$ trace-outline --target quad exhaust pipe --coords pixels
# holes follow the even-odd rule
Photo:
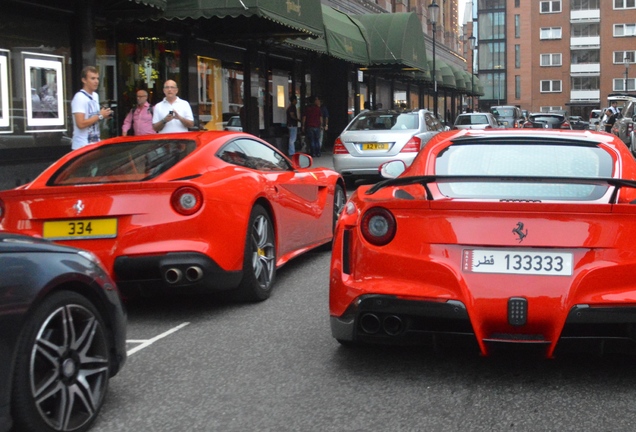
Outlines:
[[[164,279],[167,283],[172,285],[180,283],[184,279],[189,282],[197,282],[203,278],[203,271],[201,267],[197,266],[189,266],[185,271],[185,273],[180,269],[176,267],[172,267],[167,269],[164,273]]]
[[[181,281],[183,275],[181,270],[177,268],[170,268],[165,271],[164,276],[165,281],[170,284],[175,284]]]
[[[196,266],[190,266],[186,271],[185,275],[187,280],[191,282],[196,282],[203,278],[203,271],[200,267]]]
[[[360,317],[360,327],[364,333],[373,335],[379,333],[381,330],[389,336],[396,336],[403,332],[404,328],[404,324],[401,317],[394,315],[388,315],[381,320],[378,316],[372,313],[366,313]]]

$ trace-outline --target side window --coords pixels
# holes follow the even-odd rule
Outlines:
[[[222,148],[218,155],[219,158],[229,163],[261,171],[285,171],[292,170],[291,166],[282,154],[262,143],[254,140],[242,138],[234,141]]]

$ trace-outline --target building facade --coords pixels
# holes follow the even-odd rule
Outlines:
[[[587,119],[591,110],[607,106],[607,95],[618,92],[634,92],[636,83],[635,53],[636,47],[636,3],[632,0],[476,0],[468,4],[472,6],[471,25],[478,40],[477,57],[478,76],[484,87],[484,95],[480,97],[479,108],[484,111],[493,105],[516,105],[533,112],[556,110],[566,110],[571,115],[580,115]],[[630,65],[634,76],[629,78]]]
[[[466,63],[459,50],[457,19],[457,0],[439,1],[441,12],[436,35],[437,71],[431,75],[432,30],[428,20],[429,0],[336,0],[242,1],[247,6],[239,18],[232,18],[228,11],[203,7],[207,2],[191,0],[123,0],[115,2],[98,2],[94,0],[6,0],[3,25],[0,29],[0,189],[12,188],[30,181],[52,162],[70,150],[73,125],[69,102],[82,85],[79,73],[85,65],[96,65],[100,73],[99,100],[116,111],[113,119],[102,123],[101,138],[121,135],[121,124],[134,103],[136,89],[148,89],[150,103],[155,104],[163,99],[163,83],[170,78],[179,84],[179,96],[191,103],[198,128],[220,129],[231,115],[243,115],[245,130],[261,137],[278,146],[285,140],[285,110],[290,95],[297,95],[301,110],[312,95],[320,95],[330,112],[330,128],[324,143],[329,144],[367,101],[387,109],[404,103],[411,108],[433,108],[433,86],[437,82],[439,113],[452,119],[472,90],[464,82]],[[413,36],[404,36],[405,41],[421,36],[424,49],[415,65],[403,58],[394,64],[382,64],[334,55],[329,46],[325,47],[325,23],[320,12],[326,7],[353,17],[371,14],[411,14],[418,24]],[[322,41],[322,46],[299,46],[298,40]],[[442,62],[450,68],[441,70]]]

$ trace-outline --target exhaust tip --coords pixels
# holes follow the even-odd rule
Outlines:
[[[376,315],[369,313],[363,315],[360,319],[360,323],[361,329],[365,332],[369,334],[375,334],[380,331],[381,326],[380,319]]]
[[[192,266],[188,268],[187,269],[185,275],[188,281],[193,282],[199,281],[203,276],[203,271],[200,267],[196,266]]]
[[[383,323],[383,328],[386,333],[391,336],[395,336],[399,334],[403,331],[404,326],[401,318],[395,315],[390,315],[385,317]]]
[[[176,268],[169,268],[169,269],[165,271],[164,276],[165,281],[170,284],[175,284],[179,282],[182,278],[182,272],[180,269]]]

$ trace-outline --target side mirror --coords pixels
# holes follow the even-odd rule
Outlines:
[[[292,157],[292,163],[295,168],[302,168],[300,169],[310,168],[312,165],[312,159],[309,155],[302,153],[295,153]]]
[[[380,175],[385,178],[390,179],[395,178],[402,174],[406,169],[406,165],[403,161],[399,160],[394,160],[385,163],[380,166]]]

